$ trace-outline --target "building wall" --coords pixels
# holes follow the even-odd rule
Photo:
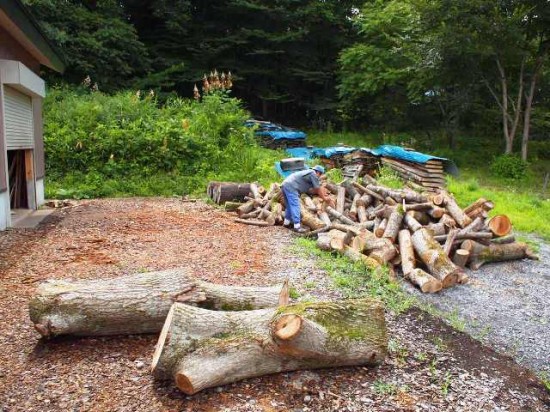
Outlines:
[[[39,74],[40,68],[39,62],[18,43],[4,28],[0,27],[0,59],[12,60],[16,60],[21,62],[30,69],[37,74]]]
[[[7,157],[5,140],[4,131],[4,123],[3,112],[4,114],[3,100],[2,73],[0,70],[0,193],[7,191],[8,184],[7,183]]]
[[[34,133],[34,152],[35,174],[35,178],[38,180],[45,178],[45,159],[43,135],[43,120],[42,113],[43,99],[39,97],[33,97],[32,101],[33,107]]]

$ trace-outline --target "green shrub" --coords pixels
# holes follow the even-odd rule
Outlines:
[[[527,173],[527,168],[528,164],[520,158],[514,155],[508,154],[495,157],[490,167],[491,172],[494,176],[499,177],[510,179],[517,180],[521,179],[525,177]]]
[[[51,90],[45,103],[44,114],[45,119],[44,134],[48,182],[46,189],[48,197],[86,197],[203,193],[208,179],[242,181],[257,181],[267,183],[277,179],[273,164],[280,154],[258,146],[251,130],[242,125],[249,115],[242,107],[239,100],[230,97],[225,92],[205,95],[200,102],[188,99],[174,98],[161,105],[150,95],[143,96],[134,92],[123,92],[110,96],[102,93],[62,88]]]

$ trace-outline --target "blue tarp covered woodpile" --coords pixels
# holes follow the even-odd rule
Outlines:
[[[362,175],[377,171],[378,165],[382,164],[392,169],[402,178],[422,186],[429,190],[433,190],[445,187],[445,173],[457,175],[459,170],[451,160],[391,145],[382,145],[373,149],[344,146],[322,147],[299,147],[286,149],[292,157],[300,157],[307,161],[313,158],[319,158],[324,165],[330,168],[341,168],[346,176]],[[275,168],[283,176],[289,175],[289,171],[283,171],[278,163]]]

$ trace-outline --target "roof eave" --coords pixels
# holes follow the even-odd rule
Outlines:
[[[65,69],[65,65],[62,59],[56,51],[54,47],[43,32],[38,22],[21,2],[20,0],[3,0],[2,10],[7,16],[24,35],[32,45],[33,44],[40,54],[42,58],[38,59],[40,63],[58,72],[62,73]]]

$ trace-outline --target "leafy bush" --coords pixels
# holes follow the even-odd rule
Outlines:
[[[526,176],[528,164],[520,158],[514,155],[508,154],[495,157],[490,167],[491,173],[497,177],[507,178],[509,179],[518,180],[523,178]]]
[[[47,196],[81,197],[178,194],[203,192],[207,179],[268,182],[277,178],[272,165],[280,154],[258,147],[251,130],[242,125],[249,115],[241,107],[240,102],[224,93],[215,93],[204,96],[201,102],[176,98],[161,106],[153,96],[130,92],[122,92],[111,96],[96,92],[66,89],[55,89],[50,92],[45,104],[45,119],[44,136],[48,181]]]

